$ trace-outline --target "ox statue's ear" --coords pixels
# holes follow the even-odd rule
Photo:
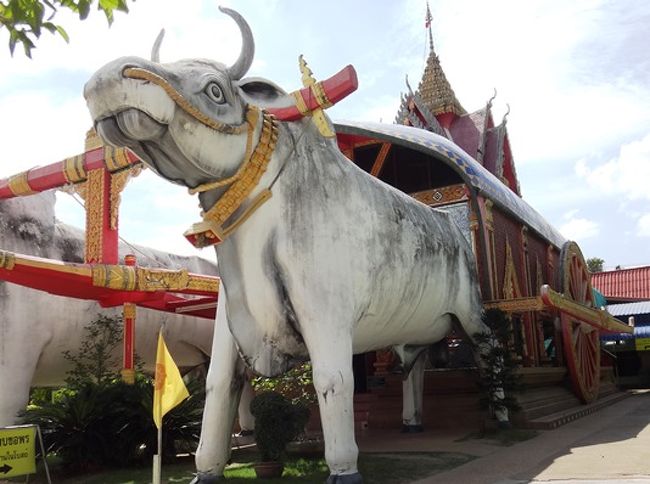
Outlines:
[[[246,103],[256,105],[263,108],[268,107],[276,107],[285,105],[287,102],[287,93],[280,87],[269,80],[257,77],[249,77],[236,82],[242,97]]]

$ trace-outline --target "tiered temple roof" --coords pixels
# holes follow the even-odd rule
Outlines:
[[[401,95],[401,103],[395,120],[396,124],[404,124],[435,132],[453,141],[495,175],[517,195],[521,196],[520,188],[512,155],[506,125],[506,116],[496,127],[492,114],[492,97],[483,108],[468,114],[458,100],[443,70],[433,46],[431,27],[429,27],[430,50],[425,69],[417,89],[414,93],[407,81],[408,92]]]

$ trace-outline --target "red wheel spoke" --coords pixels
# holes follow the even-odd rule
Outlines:
[[[600,350],[599,331],[591,326],[570,317],[564,313],[561,313],[566,364],[570,374],[576,394],[586,403],[591,402],[597,396],[600,379]],[[587,307],[594,307],[594,302],[591,283],[591,276],[578,246],[572,242],[568,242],[562,249],[562,263],[563,285],[562,290],[565,296]]]

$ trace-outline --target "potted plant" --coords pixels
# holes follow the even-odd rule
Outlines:
[[[251,403],[251,412],[255,418],[255,427],[254,431],[256,443],[261,456],[261,462],[254,465],[257,477],[264,478],[280,477],[284,467],[282,461],[286,454],[286,445],[302,433],[309,417],[309,411],[305,406],[298,404],[293,404],[281,394],[271,391],[266,391],[256,396]]]

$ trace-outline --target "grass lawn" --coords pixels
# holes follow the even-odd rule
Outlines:
[[[473,456],[458,453],[431,452],[427,453],[402,453],[360,454],[359,467],[365,481],[375,484],[394,484],[407,483],[460,465],[472,460]],[[53,481],[58,484],[82,483],[87,484],[147,484],[151,482],[151,466],[146,467],[123,469],[73,477],[65,477],[62,473],[62,469],[54,467],[52,471]],[[262,481],[266,483],[291,484],[296,483],[311,484],[324,482],[328,475],[327,467],[323,458],[312,458],[308,459],[293,457],[285,465],[285,470],[282,479],[270,479]],[[258,455],[254,450],[233,451],[232,464],[227,467],[225,474],[230,482],[257,482],[252,465],[258,459]],[[172,464],[163,465],[163,482],[172,483],[190,483],[195,470],[193,458],[183,458]],[[35,484],[46,483],[42,470],[37,476],[30,478],[29,482]],[[14,482],[24,482],[24,479],[15,479]]]
[[[539,435],[538,431],[530,429],[525,429],[512,428],[508,429],[493,429],[471,433],[457,441],[465,441],[471,439],[484,439],[490,443],[503,446],[511,446],[519,442],[526,441]]]

